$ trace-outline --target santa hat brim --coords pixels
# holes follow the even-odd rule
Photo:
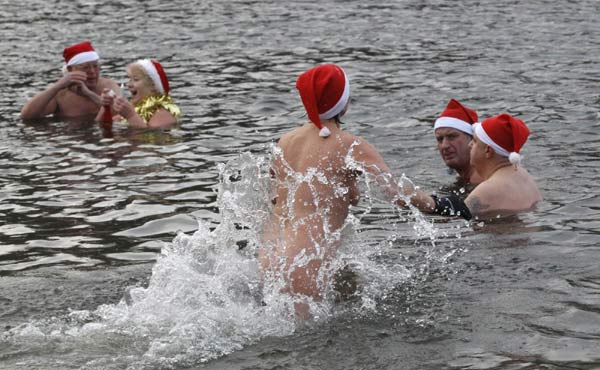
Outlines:
[[[142,67],[148,76],[149,76],[157,90],[161,94],[165,94],[165,89],[161,80],[161,78],[156,68],[150,59],[142,59],[135,62]]]
[[[466,122],[456,118],[443,116],[437,119],[434,125],[434,130],[436,129],[445,127],[452,128],[459,130],[469,135],[473,136],[473,130],[472,125]]]
[[[496,153],[502,156],[506,157],[510,157],[510,152],[503,148],[491,139],[482,126],[481,122],[479,122],[474,125],[475,127],[474,132],[478,139],[487,145],[491,146]]]
[[[71,66],[85,63],[99,60],[100,59],[98,53],[94,51],[86,51],[88,52],[83,52],[78,54],[74,56],[67,62],[67,66]]]

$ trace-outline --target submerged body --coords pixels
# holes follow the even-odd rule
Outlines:
[[[173,101],[169,93],[169,82],[161,64],[154,60],[142,59],[127,65],[127,73],[129,78],[128,87],[131,97],[130,101],[121,96],[114,97],[108,90],[104,91],[101,96],[103,105],[95,119],[101,123],[104,111],[108,107],[118,115],[112,119],[122,119],[132,127],[144,129],[170,129],[177,123],[181,113],[180,109]]]
[[[99,55],[88,40],[65,48],[63,52],[65,63],[63,76],[57,81],[49,86],[43,91],[37,94],[26,102],[21,111],[21,119],[32,119],[41,118],[51,114],[57,117],[66,118],[81,117],[97,113],[102,103],[100,95],[104,89],[113,90],[118,93],[120,91],[117,85],[113,80],[100,77]]]
[[[45,90],[36,95],[26,103],[22,109],[21,113],[22,119],[31,119],[44,117],[50,115],[62,118],[69,118],[78,117],[96,114],[100,110],[101,100],[100,95],[102,90],[106,89],[118,92],[121,90],[112,79],[99,77],[99,66],[97,62],[90,62],[83,65],[72,66],[57,82],[52,84]]]
[[[529,130],[524,122],[507,114],[501,114],[475,124],[473,138],[470,143],[470,162],[483,180],[469,195],[464,202],[450,197],[439,199],[432,197],[420,207],[422,210],[447,215],[459,215],[468,219],[472,217],[485,218],[508,215],[531,210],[543,199],[534,179],[520,164],[521,160],[520,150],[529,135]]]
[[[474,189],[464,201],[473,214],[481,218],[500,216],[531,210],[542,200],[542,196],[534,180],[525,168],[511,164],[507,159],[494,153],[492,149],[475,136],[471,149],[471,157],[477,168],[484,176],[485,180]]]

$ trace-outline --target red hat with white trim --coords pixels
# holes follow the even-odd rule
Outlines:
[[[473,130],[472,125],[478,121],[478,116],[476,111],[465,107],[455,99],[451,99],[446,108],[435,122],[434,126],[434,130],[443,127],[447,127],[456,129],[466,133],[472,136],[473,134]]]
[[[522,158],[519,152],[526,141],[530,132],[523,121],[505,113],[487,119],[479,123],[476,123],[474,131],[479,140],[492,147],[497,154],[509,158],[510,163],[516,165],[520,164]]]
[[[160,94],[168,95],[169,91],[169,83],[165,72],[160,63],[154,60],[146,59],[140,59],[134,63],[141,66],[146,73],[152,80],[155,87]]]
[[[99,55],[94,49],[89,41],[86,41],[69,46],[63,50],[63,56],[67,66],[77,65],[88,62],[95,61],[99,60]]]
[[[341,113],[348,101],[349,97],[349,82],[343,70],[339,66],[332,64],[325,64],[310,69],[299,76],[296,82],[296,87],[299,92],[304,106],[309,118],[319,129],[319,135],[322,137],[328,137],[330,133],[329,129],[321,124],[321,119],[330,119]]]

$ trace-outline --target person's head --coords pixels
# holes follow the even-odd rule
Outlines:
[[[438,150],[443,160],[447,166],[459,172],[468,172],[470,165],[470,151],[469,144],[472,138],[473,132],[472,125],[477,121],[478,117],[475,111],[465,107],[456,100],[451,99],[446,108],[435,122],[434,127],[434,133],[437,143]]]
[[[127,72],[129,79],[128,87],[131,94],[131,101],[134,105],[150,96],[163,95],[168,95],[169,91],[169,83],[166,75],[160,63],[154,60],[142,59],[128,65]]]
[[[65,61],[67,71],[80,71],[86,73],[87,77],[86,82],[86,86],[93,91],[96,88],[100,75],[99,55],[94,49],[89,41],[85,41],[80,43],[74,44],[65,48],[63,52],[63,57]]]
[[[521,162],[520,150],[528,138],[530,131],[522,120],[516,118],[508,114],[501,114],[482,121],[482,122],[475,124],[473,141],[471,145],[471,161],[476,168],[482,168],[487,164],[499,162],[508,162],[516,166]]]
[[[298,78],[296,82],[296,87],[298,90],[303,104],[310,120],[319,130],[319,135],[323,137],[329,136],[330,132],[328,128],[322,125],[321,120],[326,120],[335,119],[338,124],[339,119],[346,111],[349,98],[349,82],[342,68],[334,64],[324,64],[310,69],[302,73]]]

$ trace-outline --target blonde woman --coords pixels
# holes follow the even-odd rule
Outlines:
[[[130,102],[120,96],[115,96],[108,90],[104,90],[102,96],[103,107],[98,114],[96,119],[101,122],[105,110],[109,106],[112,111],[127,121],[130,126],[137,128],[169,129],[176,123],[181,114],[180,110],[169,95],[169,83],[163,68],[159,62],[147,59],[141,59],[127,66],[127,72],[129,79],[128,86],[131,96]]]

